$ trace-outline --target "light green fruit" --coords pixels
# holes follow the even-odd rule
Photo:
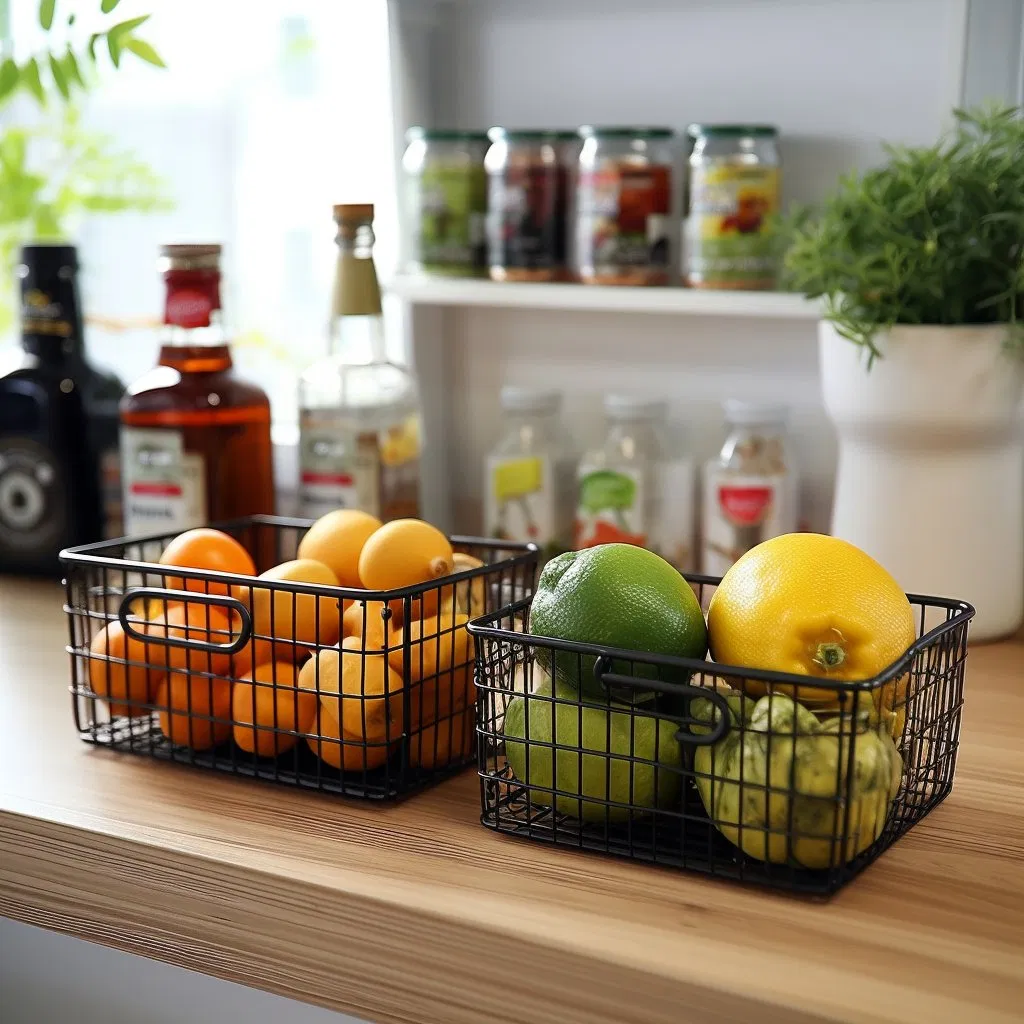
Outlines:
[[[621,711],[581,707],[574,692],[559,685],[553,694],[567,703],[551,702],[552,684],[546,681],[529,697],[516,697],[507,707],[504,728],[506,758],[518,780],[532,787],[529,798],[534,805],[555,806],[558,811],[586,821],[625,821],[631,814],[630,807],[649,809],[673,807],[678,803],[681,785],[682,753],[675,735],[679,725],[667,720]],[[565,795],[554,796],[552,788]],[[641,763],[629,760],[630,754]]]
[[[881,835],[902,777],[903,763],[886,726],[881,724],[873,709],[850,716],[831,716],[822,720],[787,695],[773,694],[756,701],[738,694],[727,695],[731,729],[717,744],[697,747],[694,762],[696,784],[709,817],[724,836],[750,856],[763,861],[815,869],[841,866],[863,852]],[[706,697],[691,701],[691,714],[698,723],[691,731],[704,735],[720,713]]]

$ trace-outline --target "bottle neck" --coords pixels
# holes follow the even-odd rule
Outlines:
[[[233,364],[222,320],[220,293],[220,271],[214,268],[194,269],[171,268],[165,272],[166,295],[163,328],[161,338],[160,364],[173,367],[183,372],[215,372],[229,369]]]
[[[54,278],[45,288],[29,282],[23,277],[21,318],[22,330],[22,348],[42,361],[50,363],[84,361],[85,356],[82,318],[76,277],[71,270]]]
[[[365,364],[386,362],[386,353],[380,291],[372,255],[372,238],[357,233],[355,239],[339,235],[339,251],[333,293],[330,332],[330,349],[332,354],[348,363]]]

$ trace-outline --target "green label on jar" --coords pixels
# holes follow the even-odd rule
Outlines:
[[[486,254],[485,225],[487,184],[483,166],[446,166],[442,164],[425,166],[418,180],[418,237],[420,261],[424,269],[451,274],[475,274],[484,270]]]

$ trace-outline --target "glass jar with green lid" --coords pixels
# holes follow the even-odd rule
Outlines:
[[[480,276],[486,273],[486,245],[485,228],[487,188],[484,160],[488,140],[486,133],[413,127],[407,132],[403,168],[406,177],[409,262],[411,270],[450,276]]]
[[[653,127],[583,127],[578,132],[582,139],[575,197],[575,269],[582,283],[625,285],[668,285],[672,258],[671,228],[676,156],[675,136],[670,129]]]
[[[693,125],[687,130],[694,143],[689,158],[689,197],[685,233],[684,282],[693,287],[717,289],[770,289],[775,286],[777,270],[774,248],[767,229],[769,217],[779,209],[780,161],[777,144],[778,129],[769,125],[745,124]]]
[[[496,127],[488,132],[491,142],[485,158],[488,181],[487,229],[490,275],[496,281],[551,281],[563,279],[566,272],[566,242],[568,191],[567,149],[577,138],[576,132],[549,130],[512,130]]]

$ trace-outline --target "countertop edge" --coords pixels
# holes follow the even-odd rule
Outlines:
[[[654,974],[432,914],[423,910],[240,866],[218,859],[14,812],[0,811],[0,913],[12,919],[372,1021],[407,1024],[410,1019],[458,1024],[523,1024],[657,1024],[688,1020],[709,1024],[754,1018],[769,1024],[812,1024],[836,1018]],[[512,962],[520,969],[520,980],[514,987],[502,984]],[[637,991],[645,993],[641,1008],[635,999]]]

